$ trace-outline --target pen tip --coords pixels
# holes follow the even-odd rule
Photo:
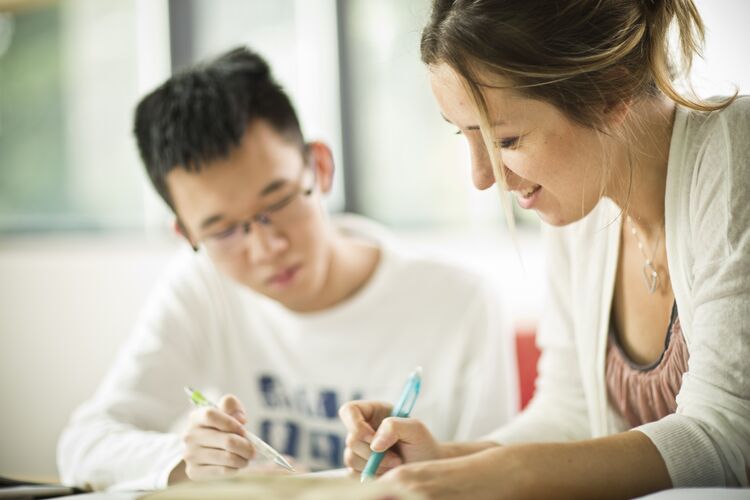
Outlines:
[[[273,461],[279,465],[287,470],[291,472],[296,472],[293,466],[286,461],[283,457],[278,457]]]
[[[413,374],[421,377],[423,369],[422,370],[422,366],[417,366],[414,371]]]

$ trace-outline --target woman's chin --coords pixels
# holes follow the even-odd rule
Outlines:
[[[562,227],[577,221],[581,217],[575,218],[564,217],[560,214],[556,213],[548,213],[537,211],[537,215],[539,216],[542,221],[548,225],[555,227]]]

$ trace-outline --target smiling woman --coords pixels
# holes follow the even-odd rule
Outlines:
[[[474,114],[467,130],[477,131],[471,138],[475,183],[480,190],[486,185],[477,182],[483,159],[491,165],[491,179],[501,181],[505,190],[518,192],[521,206],[527,209],[536,206],[543,182],[533,182],[534,168],[568,176],[573,184],[558,187],[560,192],[547,197],[547,208],[557,204],[556,196],[578,200],[577,213],[560,213],[560,205],[553,210],[537,210],[542,219],[553,225],[563,225],[586,215],[602,195],[619,197],[621,206],[629,204],[634,164],[649,173],[665,163],[666,151],[661,145],[669,136],[673,102],[701,111],[723,109],[732,99],[717,103],[685,98],[674,89],[667,32],[673,18],[678,26],[682,75],[689,74],[694,52],[700,47],[705,28],[693,4],[688,1],[643,8],[628,2],[600,7],[608,15],[596,20],[597,28],[592,30],[593,16],[572,17],[582,5],[572,1],[566,8],[552,2],[541,5],[542,11],[517,16],[513,30],[490,40],[475,33],[499,33],[504,27],[503,11],[513,3],[468,4],[465,9],[456,9],[439,22],[433,17],[432,30],[426,30],[421,42],[422,59],[431,69],[433,91],[446,116],[446,106],[454,106],[452,113]],[[637,130],[660,130],[658,136],[637,151],[628,144],[642,142]],[[532,42],[549,38],[556,51]],[[554,17],[560,21],[554,28],[540,20]],[[632,106],[641,106],[640,112],[629,112]],[[454,103],[446,103],[445,95],[453,96]],[[437,3],[432,15],[441,10]],[[560,185],[553,178],[548,184]]]
[[[434,0],[431,18],[422,34],[422,59],[427,65],[433,93],[444,118],[457,126],[469,143],[474,184],[479,189],[497,187],[515,193],[521,207],[534,210],[545,223],[543,246],[547,254],[548,294],[537,338],[542,351],[535,396],[523,413],[484,442],[440,444],[420,422],[384,419],[386,405],[370,401],[349,403],[341,412],[349,430],[347,463],[357,470],[372,449],[408,463],[382,476],[435,498],[536,498],[550,495],[575,498],[630,498],[670,487],[749,485],[750,477],[750,364],[749,300],[750,206],[744,201],[750,193],[750,99],[736,95],[705,100],[682,96],[673,85],[667,39],[671,25],[677,29],[684,71],[700,48],[705,27],[692,0],[571,0],[558,2],[518,0]],[[379,428],[374,438],[365,430]]]
[[[535,210],[545,222],[555,225],[562,225],[589,213],[600,197],[604,174],[600,167],[605,161],[604,143],[598,131],[570,120],[558,108],[547,102],[530,98],[513,88],[512,83],[506,79],[485,75],[484,80],[493,79],[492,87],[482,89],[489,116],[485,121],[477,111],[465,79],[446,63],[431,67],[431,81],[434,94],[445,118],[456,125],[469,142],[474,185],[479,189],[485,189],[495,184],[495,178],[501,179],[506,190],[515,193],[522,208]],[[490,136],[490,154],[480,124],[486,121],[490,125],[486,134]],[[503,167],[495,167],[492,161],[497,161]],[[579,203],[564,203],[576,199]]]

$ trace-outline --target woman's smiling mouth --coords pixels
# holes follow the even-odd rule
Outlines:
[[[517,195],[518,201],[520,206],[525,209],[530,209],[535,203],[538,198],[541,191],[542,187],[541,185],[534,185],[522,190],[513,190]]]

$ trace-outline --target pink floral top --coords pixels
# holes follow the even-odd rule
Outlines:
[[[675,412],[677,406],[676,397],[681,387],[683,374],[687,371],[689,354],[681,329],[675,303],[672,312],[672,317],[665,341],[665,348],[661,356],[651,365],[639,365],[632,361],[621,346],[614,325],[610,329],[610,334],[608,340],[605,375],[610,402],[616,407],[632,427],[655,421]]]

